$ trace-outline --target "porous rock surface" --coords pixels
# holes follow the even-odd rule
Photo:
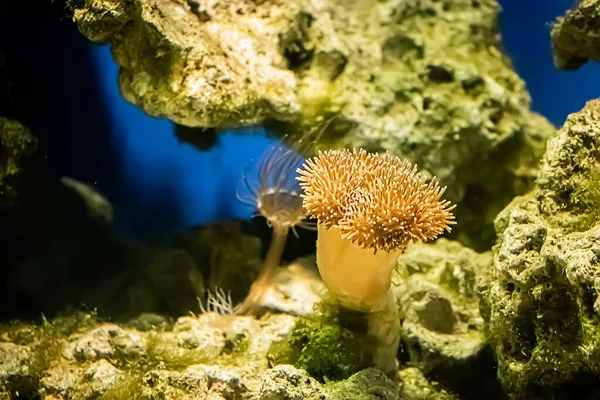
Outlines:
[[[83,398],[124,399],[265,399],[355,400],[380,399],[453,399],[448,393],[434,388],[417,370],[411,369],[401,372],[397,381],[389,379],[380,371],[368,368],[356,373],[345,380],[321,384],[306,372],[291,365],[270,365],[266,355],[272,342],[288,334],[294,327],[295,317],[284,315],[272,315],[259,320],[247,317],[235,317],[208,313],[197,317],[182,317],[169,329],[153,329],[142,331],[109,323],[98,324],[91,316],[84,316],[76,323],[68,320],[45,322],[42,326],[24,325],[0,326],[0,398],[13,398],[17,395],[48,400]]]
[[[551,33],[554,53],[554,60],[557,67],[566,70],[575,70],[590,60],[596,61],[600,61],[600,2],[597,0],[582,0],[577,2],[574,7],[566,12],[565,15],[558,18],[553,25]]]
[[[322,117],[337,116],[329,125],[323,141],[326,146],[350,146],[389,151],[413,161],[448,185],[448,199],[461,204],[457,211],[461,225],[457,227],[460,239],[486,249],[493,242],[493,217],[517,194],[524,193],[536,174],[537,161],[543,153],[544,141],[554,130],[545,120],[529,110],[530,100],[523,83],[501,52],[497,23],[499,8],[496,0],[355,0],[349,1],[313,0],[229,0],[86,0],[76,4],[73,14],[82,33],[95,42],[111,44],[113,55],[120,67],[119,80],[123,96],[152,116],[165,116],[182,125],[207,127],[254,124],[270,119],[314,126]]]
[[[514,398],[572,398],[597,398],[600,372],[600,238],[598,185],[600,169],[600,101],[592,100],[579,112],[571,114],[562,128],[549,142],[535,189],[528,194],[514,199],[496,218],[496,228],[499,240],[493,251],[493,266],[482,282],[482,314],[488,323],[488,337],[494,348],[498,363],[498,379]]]

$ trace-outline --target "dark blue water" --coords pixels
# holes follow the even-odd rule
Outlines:
[[[550,36],[550,23],[575,4],[575,0],[500,0],[503,10],[501,21],[501,30],[505,49],[512,59],[516,70],[525,81],[532,96],[534,110],[542,114],[557,126],[561,126],[569,113],[580,110],[586,101],[600,97],[600,66],[592,61],[575,72],[558,71],[553,65]]]
[[[171,122],[149,117],[120,97],[116,82],[117,69],[111,58],[109,48],[92,44],[82,37],[71,22],[50,17],[60,15],[60,11],[42,0],[36,8],[29,2],[15,2],[0,9],[0,47],[8,56],[4,72],[15,78],[10,101],[0,98],[0,115],[7,115],[25,122],[42,140],[42,150],[58,174],[71,176],[93,185],[115,204],[119,231],[138,237],[180,231],[195,225],[231,219],[249,219],[253,211],[236,201],[235,191],[245,164],[273,141],[259,128],[248,134],[229,132],[220,136],[218,143],[209,150],[203,152],[176,139]],[[501,26],[506,49],[514,61],[517,71],[526,81],[533,98],[533,108],[557,125],[561,125],[567,114],[580,109],[587,100],[600,96],[600,68],[592,62],[576,72],[560,72],[553,67],[548,24],[572,4],[572,0],[504,0]]]

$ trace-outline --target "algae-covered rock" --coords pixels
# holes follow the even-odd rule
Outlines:
[[[581,0],[576,2],[574,7],[566,12],[565,15],[558,18],[553,25],[551,33],[554,53],[554,61],[557,67],[566,70],[575,70],[585,63],[589,60],[600,61],[600,40],[599,36],[600,32],[600,2],[597,0]]]
[[[335,400],[356,399],[354,400],[399,399],[404,399],[400,396],[402,384],[391,380],[381,371],[373,368],[369,368],[358,372],[350,377],[346,380],[332,383],[326,386],[327,399]]]
[[[570,115],[562,128],[549,142],[535,189],[527,195],[516,198],[496,219],[498,242],[494,249],[493,267],[482,283],[482,314],[488,322],[488,336],[494,348],[498,362],[498,379],[513,397],[526,399],[549,396],[567,396],[571,398],[595,398],[600,377],[600,263],[600,228],[598,216],[597,177],[600,170],[600,102],[596,100],[587,103],[583,110]]]
[[[414,162],[449,186],[445,197],[460,205],[456,210],[456,238],[478,249],[489,249],[493,240],[493,218],[516,194],[523,193],[535,177],[538,159],[542,157],[545,140],[554,131],[547,121],[529,110],[530,99],[523,82],[512,69],[501,51],[496,21],[499,9],[496,1],[427,1],[396,0],[371,4],[363,8],[353,7],[351,12],[335,9],[335,17],[316,19],[312,29],[324,32],[310,37],[317,54],[341,51],[348,60],[342,73],[332,82],[326,81],[317,57],[308,69],[298,71],[301,104],[322,104],[324,111],[338,116],[327,135],[330,145],[361,147],[371,150],[386,150]],[[337,40],[330,39],[333,31]]]
[[[492,358],[487,346],[483,330],[483,321],[479,311],[479,298],[476,288],[476,279],[491,265],[491,252],[477,253],[455,241],[440,239],[431,244],[421,243],[409,246],[404,254],[400,256],[397,270],[393,277],[393,283],[398,302],[402,324],[402,339],[405,352],[404,359],[414,366],[418,366],[424,374],[456,392],[474,398],[485,391],[489,398],[499,398],[501,391],[496,384]]]
[[[421,371],[417,368],[406,368],[399,371],[399,376],[402,381],[402,400],[458,400],[458,397],[445,391],[445,390],[437,388],[424,377]]]
[[[364,336],[343,326],[337,313],[330,315],[318,315],[298,318],[289,335],[283,337],[273,343],[269,350],[268,358],[275,364],[292,364],[307,371],[312,376],[321,381],[346,379],[357,372],[371,364],[365,351],[365,345]]]
[[[37,140],[26,127],[16,121],[0,117],[0,208],[4,208],[15,205],[19,200],[19,193],[23,185],[24,170],[33,153],[37,147]]]
[[[483,248],[492,246],[494,217],[515,195],[524,193],[534,176],[546,139],[553,130],[549,123],[529,110],[530,100],[524,85],[501,52],[497,23],[499,7],[496,0],[437,0],[344,1],[323,0],[253,1],[87,0],[76,3],[74,14],[80,30],[93,41],[111,44],[115,61],[120,65],[120,86],[125,98],[155,116],[165,116],[183,125],[209,127],[258,123],[268,120],[292,122],[293,126],[317,126],[323,117],[335,116],[324,137],[324,146],[350,146],[389,151],[417,163],[449,186],[448,199],[461,204],[457,211],[459,238]]]
[[[0,325],[0,394],[8,398],[16,398],[17,393],[28,398],[65,399],[99,398],[108,399],[234,399],[239,400],[270,399],[377,400],[417,399],[413,393],[428,393],[420,399],[450,399],[446,392],[437,390],[422,377],[415,378],[418,374],[400,374],[399,381],[391,380],[380,371],[373,369],[359,370],[347,379],[320,383],[306,371],[291,365],[274,365],[267,357],[271,344],[290,333],[294,328],[297,318],[286,315],[270,315],[258,320],[248,317],[238,317],[209,313],[194,317],[181,317],[171,329],[160,331],[154,329],[144,332],[110,323],[99,323],[94,316],[79,314],[44,323],[40,326],[19,324],[15,325]]]

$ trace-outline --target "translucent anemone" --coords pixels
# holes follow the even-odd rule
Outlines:
[[[271,286],[275,270],[279,266],[290,228],[297,237],[296,227],[301,227],[307,229],[315,229],[316,225],[312,222],[306,220],[307,215],[303,206],[302,190],[297,179],[298,175],[296,171],[305,161],[305,155],[312,143],[310,139],[313,135],[307,134],[288,147],[283,141],[277,142],[268,147],[262,156],[254,162],[250,163],[243,176],[237,191],[238,199],[255,210],[255,216],[263,216],[273,231],[273,236],[259,276],[253,283],[247,297],[235,310],[237,314],[255,314],[260,309],[265,295]]]
[[[237,191],[238,199],[255,210],[254,216],[261,216],[265,217],[269,226],[275,229],[280,228],[292,229],[295,233],[295,226],[310,228],[315,224],[306,220],[307,215],[303,207],[302,190],[297,179],[298,175],[296,171],[306,160],[304,153],[307,149],[307,145],[300,140],[291,147],[287,146],[283,141],[276,142],[269,146],[258,160],[249,164],[245,172]]]

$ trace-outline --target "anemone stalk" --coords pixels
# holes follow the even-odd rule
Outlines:
[[[277,268],[280,264],[289,232],[289,227],[278,224],[273,224],[273,235],[264,261],[260,273],[252,284],[248,295],[243,302],[236,306],[235,313],[244,315],[251,314],[257,314],[262,305],[262,301],[270,288]]]

